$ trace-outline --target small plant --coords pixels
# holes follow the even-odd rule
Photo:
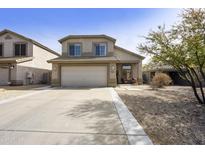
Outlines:
[[[162,87],[170,85],[172,82],[172,81],[169,75],[168,75],[164,73],[156,73],[151,82],[151,87],[154,88],[162,88]]]

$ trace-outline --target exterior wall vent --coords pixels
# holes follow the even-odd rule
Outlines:
[[[9,35],[6,35],[5,38],[7,40],[11,39],[13,38]]]

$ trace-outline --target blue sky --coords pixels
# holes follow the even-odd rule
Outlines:
[[[142,36],[146,35],[151,29],[155,30],[157,26],[164,24],[169,26],[178,20],[177,17],[181,9],[0,9],[0,30],[5,29],[9,29],[38,41],[43,44],[58,52],[61,52],[61,47],[57,40],[67,35],[72,34],[106,34],[111,36],[117,39],[117,45],[118,45],[133,51],[134,52],[138,52],[136,48],[137,44],[144,41],[143,40]]]

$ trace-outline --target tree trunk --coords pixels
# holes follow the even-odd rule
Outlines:
[[[203,76],[204,84],[205,82],[205,73],[203,72],[203,68],[201,67],[199,68],[202,78]]]
[[[205,97],[203,89],[203,85],[196,71],[192,68],[191,69],[191,70],[194,74],[195,75],[197,80],[199,84],[200,89],[202,98],[203,100],[203,104],[205,104]]]
[[[194,92],[194,94],[200,104],[204,104],[205,102],[203,102],[203,101],[200,97],[197,92],[196,85],[193,77],[189,70],[187,68],[187,73],[188,73],[191,80],[191,85]]]
[[[199,96],[197,92],[196,85],[194,79],[192,75],[189,71],[190,70],[186,69],[185,73],[182,68],[178,67],[177,70],[181,75],[182,77],[183,75],[184,79],[187,79],[185,80],[189,83],[193,90],[195,96],[200,104],[204,104],[200,97]],[[186,74],[186,71],[188,73],[190,80],[188,78]]]

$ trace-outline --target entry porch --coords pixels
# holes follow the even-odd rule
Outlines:
[[[142,64],[141,62],[135,63],[130,63],[124,62],[126,63],[117,63],[116,66],[116,72],[117,84],[142,84],[142,72],[141,67],[142,69]]]

